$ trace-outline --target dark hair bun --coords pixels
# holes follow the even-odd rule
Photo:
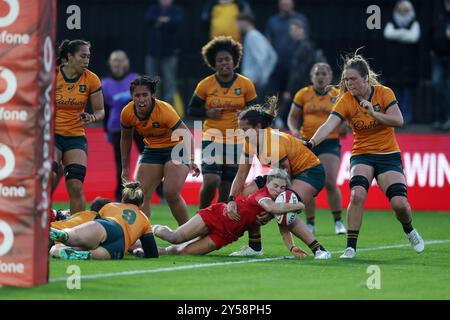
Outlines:
[[[124,184],[124,188],[135,189],[140,188],[141,186],[140,182],[136,181],[134,182],[126,182],[128,183]]]

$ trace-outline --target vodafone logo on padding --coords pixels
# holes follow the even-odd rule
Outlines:
[[[0,220],[0,233],[2,236],[0,239],[3,238],[3,241],[0,242],[0,256],[3,256],[8,253],[11,249],[13,245],[14,241],[14,234],[12,229],[9,224],[2,220]]]
[[[11,149],[7,146],[3,144],[0,143],[0,158],[3,158],[4,162],[4,164],[0,169],[0,181],[3,180],[8,177],[13,171],[15,167],[15,158],[14,154]]]
[[[44,67],[46,72],[49,73],[52,71],[53,55],[53,47],[51,38],[48,36],[47,36],[44,43]]]
[[[9,26],[10,25],[15,22],[19,14],[20,9],[18,0],[4,0],[2,1],[6,2],[9,7],[9,10],[6,16],[0,16],[0,28]]]
[[[17,81],[15,76],[13,72],[10,70],[6,68],[0,66],[0,80],[2,80],[6,81],[6,88],[4,91],[0,91],[0,104],[3,104],[7,102],[15,95],[17,88]]]

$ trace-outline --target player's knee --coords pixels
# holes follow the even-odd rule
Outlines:
[[[164,199],[165,197],[166,201],[171,203],[172,202],[176,201],[180,198],[180,194],[179,191],[174,189],[168,188],[163,191]]]
[[[352,190],[356,187],[361,187],[363,188],[368,192],[370,185],[370,184],[367,178],[361,175],[355,175],[350,179],[350,183],[349,183],[351,191]]]
[[[151,190],[148,186],[144,186],[146,187],[143,187],[144,198],[147,199],[151,199],[151,198],[156,191],[156,188],[155,190]]]
[[[386,195],[390,201],[395,197],[399,197],[407,199],[407,188],[405,184],[401,183],[394,183],[389,186],[386,191]]]
[[[86,166],[78,164],[70,164],[64,167],[64,174],[67,182],[68,180],[75,179],[81,181],[83,184],[86,174]]]
[[[332,192],[336,190],[338,188],[335,182],[336,181],[332,181],[326,180],[325,183],[325,188],[327,192]]]
[[[367,192],[359,188],[354,188],[356,189],[352,189],[351,192],[350,202],[354,205],[358,206],[362,206],[364,203],[366,198]]]
[[[80,246],[84,244],[83,241],[83,237],[80,237],[76,229],[75,230],[71,228],[64,228],[63,231],[64,231],[68,234],[68,238],[69,240],[67,243],[67,245],[76,246]]]

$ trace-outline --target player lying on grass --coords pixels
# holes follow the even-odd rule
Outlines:
[[[72,228],[68,228],[61,230],[52,227],[50,230],[50,240],[63,243],[53,246],[50,252],[53,257],[71,260],[104,259],[122,259],[124,254],[139,238],[143,252],[144,258],[158,258],[158,252],[152,231],[152,227],[147,217],[140,209],[143,203],[144,196],[139,182],[130,182],[124,185],[121,203],[107,203],[98,212],[99,216],[95,220],[86,222]]]
[[[268,176],[266,185],[245,198],[240,198],[236,201],[239,213],[239,220],[234,220],[230,217],[225,203],[217,203],[199,211],[189,221],[173,231],[167,226],[154,225],[154,235],[175,245],[165,248],[159,248],[160,254],[175,255],[183,254],[202,255],[219,249],[237,240],[248,230],[258,224],[259,219],[267,221],[267,215],[262,214],[266,212],[276,216],[284,213],[303,210],[305,206],[301,203],[275,203],[274,201],[281,192],[285,191],[290,184],[290,178],[286,171],[279,169],[273,169]],[[296,246],[293,242],[290,232],[299,238],[312,249],[316,259],[327,259],[331,257],[330,253],[326,251],[308,230],[300,227],[300,219],[296,217],[293,223],[286,229],[280,228],[283,240],[293,255],[299,257],[307,256],[306,252]]]
[[[73,228],[84,223],[95,220],[97,218],[103,218],[99,213],[103,206],[107,204],[113,202],[106,198],[98,197],[91,203],[90,210],[86,210],[71,214],[69,210],[52,210],[52,214],[51,218],[50,227],[59,230]],[[55,242],[51,240],[49,242],[49,249],[51,249]]]
[[[71,214],[65,210],[57,210],[54,214],[54,218],[50,223],[50,227],[60,230],[67,228],[72,228],[86,222],[92,221],[97,218],[103,218],[99,213],[102,208],[107,204],[113,202],[109,199],[100,197],[98,197],[91,203],[90,210],[86,210]]]

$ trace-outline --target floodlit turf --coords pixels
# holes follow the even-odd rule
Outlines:
[[[357,259],[342,261],[339,256],[346,243],[346,237],[335,235],[331,214],[321,210],[317,215],[317,239],[334,254],[331,260],[315,261],[311,256],[302,260],[277,258],[289,254],[279,235],[277,225],[272,221],[262,229],[264,252],[264,257],[252,258],[228,257],[229,253],[238,249],[247,242],[246,235],[239,241],[215,253],[202,257],[184,256],[165,256],[158,259],[143,260],[128,256],[123,261],[86,261],[74,262],[52,260],[50,264],[50,284],[34,288],[18,288],[6,287],[0,288],[0,299],[450,299],[450,212],[414,212],[414,226],[419,230],[426,241],[437,240],[447,240],[443,243],[428,244],[424,253],[417,255],[409,245],[400,225],[396,220],[392,212],[369,211],[365,213],[358,248]],[[93,275],[92,278],[81,278],[81,290],[67,288],[67,268],[72,264],[80,267],[82,277]],[[154,206],[152,222],[156,224],[167,224],[174,228],[175,223],[167,206]],[[367,282],[371,274],[367,273],[368,266],[378,266],[381,273],[381,289],[368,289]],[[407,245],[402,247],[379,248],[390,245]],[[158,245],[167,245],[162,241],[157,239]],[[195,207],[190,207],[191,213],[195,213]],[[54,204],[55,209],[65,206]],[[116,275],[127,271],[131,274]],[[365,247],[375,249],[365,251]]]

